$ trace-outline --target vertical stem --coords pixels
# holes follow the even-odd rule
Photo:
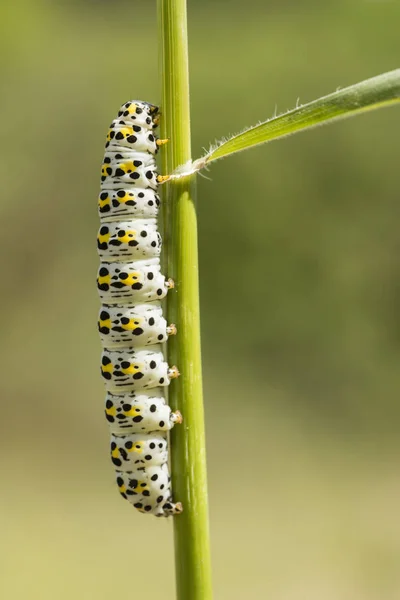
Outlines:
[[[171,433],[171,452],[172,480],[174,499],[182,502],[184,510],[182,514],[174,518],[174,528],[177,596],[178,600],[212,600],[205,442],[201,365],[197,230],[197,219],[194,200],[195,182],[193,177],[166,184],[163,190],[165,225],[164,248],[168,275],[174,279],[176,287],[168,293],[168,319],[177,325],[178,335],[167,342],[169,364],[177,364],[182,376],[169,387],[169,402],[174,410],[179,409],[183,415],[183,424],[175,427]],[[188,58],[186,0],[158,0],[161,78],[162,82],[161,135],[171,140],[161,152],[163,160],[163,173],[168,173],[191,158]]]

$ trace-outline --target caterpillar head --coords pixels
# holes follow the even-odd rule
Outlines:
[[[146,102],[133,100],[127,102],[122,105],[118,113],[118,118],[125,120],[128,123],[132,123],[151,129],[155,128],[158,123],[159,108],[155,105]]]

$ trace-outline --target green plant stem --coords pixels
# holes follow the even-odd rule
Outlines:
[[[197,231],[197,219],[194,200],[195,192],[195,179],[189,177],[166,184],[163,190],[165,232],[164,239],[164,252],[168,276],[175,280],[175,288],[168,293],[167,311],[168,319],[177,325],[178,335],[167,342],[169,364],[177,364],[182,376],[169,387],[169,401],[172,408],[183,413],[183,424],[175,427],[171,433],[171,462],[174,499],[183,503],[183,514],[174,517],[174,528],[177,596],[178,600],[208,600],[212,599],[208,513],[206,460],[201,365]],[[168,173],[191,158],[186,0],[158,0],[161,78],[162,82],[161,135],[170,139],[161,152],[163,159],[163,174]]]

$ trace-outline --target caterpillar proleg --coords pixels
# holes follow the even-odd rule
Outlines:
[[[108,131],[101,174],[101,189],[98,201],[98,210],[101,223],[97,239],[98,251],[101,262],[97,279],[97,284],[101,303],[98,324],[103,350],[101,361],[101,372],[106,385],[105,415],[110,427],[111,439],[111,459],[116,471],[116,480],[120,494],[141,512],[162,516],[174,515],[182,511],[182,503],[172,501],[168,459],[168,430],[183,420],[179,411],[173,412],[166,403],[163,390],[179,373],[177,367],[170,367],[165,360],[161,344],[177,332],[175,325],[166,323],[160,302],[174,283],[161,274],[160,257],[162,242],[157,223],[160,199],[157,193],[158,182],[166,179],[158,177],[155,159],[158,148],[167,141],[157,139],[154,132],[159,120],[159,108],[143,101],[129,101],[123,105]]]

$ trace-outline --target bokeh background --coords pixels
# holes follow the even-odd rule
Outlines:
[[[199,185],[202,324],[213,561],[216,599],[333,600],[394,600],[400,598],[399,439],[400,350],[399,177],[399,108],[391,108],[302,134],[217,163]],[[0,255],[2,279],[1,508],[0,598],[103,600],[116,596],[174,599],[172,524],[139,515],[118,497],[108,456],[108,431],[103,416],[103,388],[98,366],[100,347],[96,327],[98,300],[95,285],[98,182],[106,128],[121,103],[130,97],[159,101],[155,1],[20,0],[2,5],[1,46],[2,181]],[[232,0],[189,3],[193,155],[197,158],[212,141],[295,105],[399,66],[399,2]]]

